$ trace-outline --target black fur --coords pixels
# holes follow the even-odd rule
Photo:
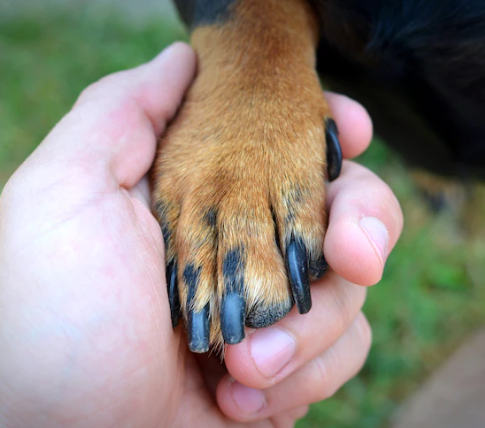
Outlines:
[[[215,228],[217,225],[217,209],[214,207],[210,207],[204,215],[204,219],[207,225],[211,228]]]
[[[244,246],[230,251],[225,255],[222,266],[222,271],[225,284],[226,293],[232,293],[234,292],[242,295],[243,291],[244,281]]]
[[[223,22],[230,18],[231,7],[237,0],[174,0],[174,1],[184,22],[191,28],[198,26]]]
[[[322,37],[319,53],[319,69],[324,79],[341,91],[361,101],[368,109],[374,121],[377,134],[382,136],[412,164],[445,175],[485,178],[485,121],[482,116],[485,111],[485,1],[475,0],[314,0],[321,20]]]

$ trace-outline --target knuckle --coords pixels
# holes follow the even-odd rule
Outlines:
[[[390,187],[378,177],[376,176],[368,186],[375,189],[374,193],[376,196],[376,206],[377,210],[376,215],[386,226],[391,233],[394,231],[398,231],[402,228],[403,218],[401,207],[397,198]]]
[[[330,398],[339,390],[343,383],[355,376],[361,369],[364,363],[370,348],[372,337],[371,329],[368,322],[363,314],[359,312],[352,325],[346,335],[345,346],[348,352],[350,346],[352,346],[354,358],[342,358],[342,350],[341,346],[332,346],[323,354],[313,359],[310,366],[312,383],[308,385],[309,401],[314,402],[322,401]]]
[[[137,101],[137,99],[124,78],[120,75],[124,72],[119,72],[104,77],[88,86],[81,92],[75,105],[77,107],[95,102],[97,106],[101,106],[114,122],[118,124],[132,123],[134,118],[137,122],[143,114],[143,112]]]
[[[332,305],[335,309],[335,316],[332,317],[332,322],[328,327],[330,330],[331,337],[338,338],[347,330],[352,322],[363,306],[366,298],[367,288],[353,284],[343,280],[338,283],[338,287],[329,287],[329,293],[331,293],[331,297]]]
[[[355,319],[351,328],[351,336],[353,336],[353,344],[352,348],[354,349],[353,354],[355,356],[353,359],[353,363],[348,366],[347,373],[345,377],[346,382],[358,374],[362,368],[365,362],[371,346],[372,338],[372,332],[369,323],[361,311]]]
[[[361,342],[367,354],[370,348],[372,340],[372,331],[370,325],[365,316],[361,311],[356,318],[355,322],[355,326]]]
[[[331,379],[331,374],[327,367],[326,360],[334,358],[333,354],[334,352],[331,347],[327,352],[325,359],[321,356],[314,359],[312,363],[313,379],[310,395],[310,402],[317,402],[325,400],[333,396],[337,389]]]
[[[94,96],[98,95],[99,91],[111,86],[117,82],[119,73],[115,73],[103,77],[87,86],[81,93],[79,97],[79,101],[80,100],[88,99]]]
[[[100,89],[100,87],[102,88],[107,80],[110,76],[106,76],[92,83],[82,90],[80,94],[76,103],[77,104],[84,101],[88,100],[97,95]]]

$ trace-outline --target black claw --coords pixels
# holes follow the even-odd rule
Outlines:
[[[222,266],[222,270],[224,279],[225,293],[223,297],[221,309],[221,324],[222,334],[225,342],[229,344],[236,344],[240,342],[244,339],[245,335],[244,329],[246,312],[246,306],[243,295],[244,293],[244,270],[245,264],[244,251],[244,247],[238,247],[230,251],[225,255]]]
[[[314,280],[321,278],[327,271],[328,269],[328,265],[323,255],[323,254],[318,258],[310,261],[309,270],[311,279]]]
[[[180,304],[178,290],[177,265],[177,261],[173,261],[166,267],[166,277],[168,296],[170,306],[172,325],[174,329],[178,324],[180,316]]]
[[[245,336],[244,326],[245,322],[245,313],[246,311],[244,298],[238,293],[230,293],[223,297],[221,311],[221,325],[222,333],[225,343],[230,344],[236,344],[241,342]]]
[[[201,353],[208,352],[209,348],[209,303],[199,313],[191,309],[188,310],[187,330],[188,344],[190,351],[197,353]]]
[[[309,281],[309,270],[307,253],[304,244],[299,240],[292,237],[286,251],[286,261],[289,280],[293,296],[300,314],[305,314],[310,310],[312,305]]]
[[[183,278],[187,286],[188,293],[186,311],[187,309],[187,332],[189,349],[193,352],[198,353],[203,353],[209,351],[209,340],[210,336],[209,325],[209,316],[210,310],[209,304],[206,304],[202,310],[198,312],[194,311],[194,301],[199,281],[200,273],[200,268],[196,269],[192,264],[188,264],[184,270]]]
[[[326,139],[327,149],[326,153],[327,159],[327,168],[329,181],[335,180],[340,174],[342,163],[342,153],[338,137],[338,130],[334,120],[328,117],[325,124],[326,130]]]

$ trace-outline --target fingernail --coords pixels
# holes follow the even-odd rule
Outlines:
[[[250,337],[251,343],[251,352],[252,358],[257,368],[263,376],[270,378],[280,371],[291,359],[294,355],[296,351],[296,344],[294,340],[289,334],[278,328],[271,327],[255,331]]]
[[[234,380],[231,386],[231,391],[232,397],[236,405],[242,413],[247,414],[252,414],[256,413],[262,409],[266,404],[265,397],[262,391],[255,389],[247,387]]]
[[[376,218],[372,217],[362,217],[359,222],[360,227],[363,229],[374,248],[377,250],[383,262],[385,261],[388,255],[389,234],[387,229],[381,221]]]

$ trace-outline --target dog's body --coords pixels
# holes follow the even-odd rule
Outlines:
[[[485,111],[485,3],[477,0],[176,0],[177,7],[192,31],[192,42],[199,55],[199,75],[168,135],[155,168],[155,212],[162,225],[167,250],[168,280],[174,326],[178,319],[180,299],[187,324],[190,348],[199,353],[207,350],[210,343],[237,343],[244,338],[244,324],[254,327],[268,326],[285,316],[295,301],[301,314],[310,310],[309,278],[318,278],[327,269],[322,250],[326,220],[323,195],[324,167],[328,166],[331,179],[339,165],[337,133],[317,81],[316,64],[324,82],[362,102],[369,110],[378,132],[415,166],[446,175],[485,178],[485,123],[480,114]]]
[[[483,116],[485,109],[485,3],[479,0],[325,0],[319,1],[322,33],[319,55],[321,74],[336,87],[357,98],[368,108],[378,132],[414,166],[422,167],[435,173],[465,178],[474,177],[485,179],[485,123]],[[355,44],[349,46],[349,40],[353,40]]]

